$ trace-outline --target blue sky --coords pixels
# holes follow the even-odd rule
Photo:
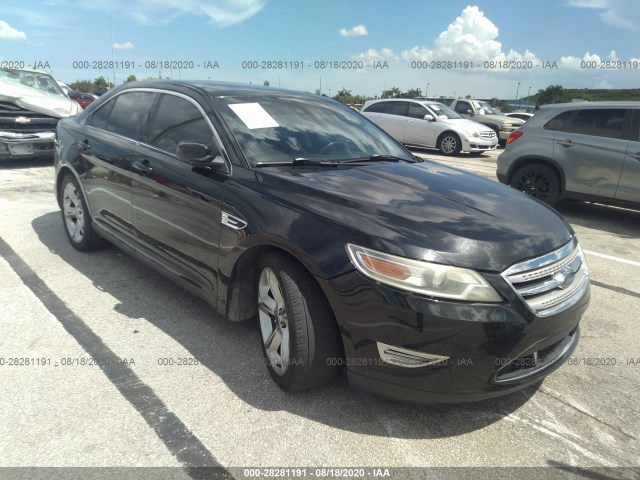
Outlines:
[[[260,83],[268,80],[272,86],[334,94],[343,86],[355,93],[378,96],[384,88],[429,88],[428,95],[470,95],[480,97],[514,98],[553,84],[576,88],[640,88],[640,2],[636,0],[548,0],[526,1],[479,0],[475,2],[446,0],[404,0],[400,2],[374,0],[173,0],[0,0],[0,65],[15,62],[44,65],[58,79],[66,82],[103,76],[113,80],[113,69],[100,69],[100,62],[116,59],[115,79],[119,84],[131,73],[142,79],[156,76]],[[152,62],[181,61],[185,69],[158,68]],[[593,67],[612,59],[619,68],[585,69],[585,60]],[[269,69],[262,61],[280,61],[289,68]],[[322,61],[344,62],[338,70]],[[526,68],[496,68],[503,63]],[[256,61],[259,68],[249,68],[245,61]],[[416,67],[437,65],[439,61],[442,69]],[[465,68],[446,68],[465,62]],[[208,63],[218,68],[203,68]]]

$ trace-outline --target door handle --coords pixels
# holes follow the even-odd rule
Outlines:
[[[154,170],[149,164],[149,160],[137,161],[137,160],[132,163],[132,168],[137,171],[143,175],[147,175],[151,174]]]
[[[91,149],[88,139],[83,140],[85,141],[75,143],[74,147],[82,153],[86,153],[90,151]]]
[[[629,154],[629,156],[637,160],[640,160],[640,152],[638,152],[634,154]]]
[[[570,147],[574,145],[574,144],[571,140],[567,139],[565,140],[564,140],[556,142],[565,147]]]

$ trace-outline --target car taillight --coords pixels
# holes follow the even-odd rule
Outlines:
[[[520,131],[516,131],[518,130],[514,131],[508,136],[507,140],[507,144],[511,143],[523,135],[524,134]]]

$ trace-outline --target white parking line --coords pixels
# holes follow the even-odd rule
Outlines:
[[[588,250],[583,250],[584,253],[598,257],[604,258],[610,260],[616,261],[622,263],[640,267],[640,262],[631,260],[629,260],[618,257],[608,255],[590,251]]]

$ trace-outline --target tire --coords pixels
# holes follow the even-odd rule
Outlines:
[[[314,388],[329,382],[336,374],[343,354],[341,341],[336,321],[324,295],[309,273],[294,260],[283,254],[271,253],[264,258],[257,273],[258,320],[265,361],[268,370],[275,383],[286,391],[299,391]]]
[[[553,207],[560,200],[560,185],[559,178],[555,170],[543,164],[531,164],[518,169],[512,177],[510,182],[510,186],[526,194],[534,197]]]
[[[440,152],[444,155],[450,156],[459,154],[462,146],[461,141],[458,135],[452,132],[445,132],[439,137],[438,142],[438,148]]]
[[[92,227],[92,221],[81,190],[75,177],[68,172],[61,181],[60,198],[61,212],[64,230],[72,246],[79,251],[90,251],[106,247],[108,242],[96,234]]]

